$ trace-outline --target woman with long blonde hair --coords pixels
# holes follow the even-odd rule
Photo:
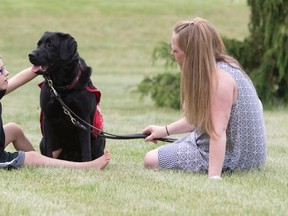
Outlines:
[[[151,134],[144,140],[156,143],[155,139],[173,134],[188,133],[187,135],[173,143],[164,145],[147,153],[144,159],[144,165],[148,168],[160,168],[185,170],[195,172],[207,172],[210,179],[221,179],[222,171],[247,170],[263,166],[266,161],[266,139],[262,106],[252,82],[243,70],[237,60],[227,54],[221,37],[211,23],[204,19],[198,17],[190,21],[182,21],[176,25],[173,32],[171,45],[172,49],[171,53],[181,69],[181,98],[184,118],[165,126],[150,125],[142,131],[146,134]]]

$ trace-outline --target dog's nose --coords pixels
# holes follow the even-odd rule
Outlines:
[[[36,54],[35,51],[32,51],[32,52],[28,54],[28,56],[30,60],[34,60],[36,58]]]
[[[32,52],[28,54],[29,59],[30,58],[34,58],[35,56],[34,52]]]
[[[34,51],[32,51],[32,52],[28,54],[29,60],[32,64],[35,64],[36,62],[36,55]]]

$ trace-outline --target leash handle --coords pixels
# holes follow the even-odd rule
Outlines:
[[[125,140],[134,139],[143,139],[147,137],[148,136],[150,135],[146,134],[132,134],[118,135],[114,135],[108,134],[110,135],[100,133],[100,134],[97,135],[102,136],[109,139],[127,139]],[[156,140],[165,142],[169,142],[171,143],[176,141],[178,139],[173,138],[165,137],[163,138],[156,138]]]

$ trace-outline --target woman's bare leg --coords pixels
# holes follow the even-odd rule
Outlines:
[[[22,128],[18,125],[15,123],[8,123],[3,126],[5,135],[5,147],[10,143],[12,142],[13,145],[16,150],[26,151],[35,151],[35,150],[32,145],[23,132]]]
[[[159,164],[158,153],[158,149],[153,149],[155,150],[152,150],[146,153],[144,160],[144,167],[147,168],[154,169],[158,169],[160,168]]]
[[[93,168],[99,170],[104,169],[108,164],[111,158],[111,154],[109,150],[106,150],[103,156],[100,157],[92,161],[86,162],[74,162],[63,160],[56,159],[47,157],[35,151],[25,152],[24,166],[28,167],[31,166],[37,166],[56,167],[77,168]]]

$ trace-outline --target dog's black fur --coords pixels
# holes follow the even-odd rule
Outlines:
[[[90,78],[92,70],[79,55],[77,51],[77,43],[71,35],[59,32],[45,32],[38,42],[36,50],[32,51],[29,55],[30,62],[34,65],[34,69],[38,74],[42,74],[45,78],[49,77],[52,81],[54,87],[64,102],[71,110],[88,123],[93,124],[93,119],[96,109],[97,99],[94,93],[89,92],[86,88],[86,85],[93,86]],[[54,150],[62,149],[62,152],[58,158],[73,161],[89,161],[98,158],[104,154],[105,142],[105,138],[98,136],[97,138],[86,131],[75,126],[68,115],[64,114],[62,107],[51,91],[46,81],[41,87],[40,100],[40,104],[42,112],[42,129],[43,137],[40,144],[40,149],[42,154],[51,157]],[[83,72],[77,79],[76,76],[80,69]]]

